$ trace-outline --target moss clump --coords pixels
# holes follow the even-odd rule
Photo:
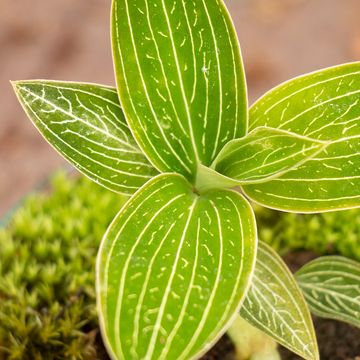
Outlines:
[[[337,212],[331,212],[320,214],[303,214],[283,213],[259,207],[256,207],[255,211],[257,216],[260,238],[270,244],[278,251],[283,254],[291,250],[308,250],[320,255],[331,254],[340,254],[346,257],[360,261],[360,209],[355,209]]]
[[[124,202],[124,198],[106,190],[84,178],[71,179],[62,173],[52,179],[51,194],[34,194],[28,198],[20,209],[16,211],[6,229],[0,229],[0,359],[97,359],[95,340],[97,335],[97,318],[95,307],[94,267],[99,243],[107,226]]]
[[[95,288],[94,284],[96,255],[100,241],[107,227],[126,199],[110,192],[82,177],[72,178],[62,173],[54,176],[49,192],[31,195],[13,215],[9,224],[0,231],[0,360],[65,359],[102,359],[98,345],[98,325],[95,307]],[[360,261],[360,210],[356,210],[318,215],[298,215],[281,213],[257,207],[256,211],[259,224],[259,233],[261,238],[283,252],[292,249],[306,249],[321,253],[339,253]]]

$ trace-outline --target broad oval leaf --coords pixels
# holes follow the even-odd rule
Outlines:
[[[276,177],[280,176],[291,169],[299,166],[310,158],[314,156],[327,146],[327,142],[319,141],[285,131],[266,127],[259,127],[254,130],[245,137],[231,141],[227,144],[219,154],[212,166],[215,170],[223,175],[236,180],[241,184],[264,182]]]
[[[262,184],[244,186],[245,193],[255,201],[269,207],[286,211],[307,212],[315,212],[360,207],[360,63],[351,63],[323,70],[294,79],[272,90],[254,104],[250,111],[249,125],[251,129],[261,126],[268,126],[292,132],[319,140],[332,142],[324,151],[298,168],[273,181]]]
[[[205,352],[225,332],[238,311],[249,285],[254,266],[257,240],[254,216],[251,207],[239,193],[227,190],[212,191],[200,196],[194,193],[192,187],[183,176],[175,174],[163,174],[153,179],[141,188],[123,208],[110,226],[103,240],[97,263],[97,284],[99,311],[102,330],[109,352],[114,359],[193,359]]]
[[[307,264],[298,271],[295,275],[298,282],[313,313],[319,316],[347,322],[360,328],[360,263],[343,257],[335,256],[328,256],[319,258]]]
[[[126,123],[115,89],[99,85],[39,80],[13,82],[14,88],[21,104],[29,117],[37,128],[51,145],[62,155],[83,173],[96,182],[113,191],[125,194],[132,194],[147,181],[157,173],[138,147]]]
[[[222,0],[175,1],[171,0],[114,0],[112,14],[112,44],[119,95],[129,124],[139,145],[158,169],[164,172],[174,171],[194,180],[198,163],[208,166],[228,141],[245,135],[247,124],[247,109],[246,90],[242,62],[237,37],[230,17]]]
[[[258,252],[255,270],[251,286],[240,312],[240,316],[290,350],[308,360],[319,359],[317,344],[314,330],[310,313],[301,291],[289,269],[278,254],[271,248],[263,242],[259,242]]]

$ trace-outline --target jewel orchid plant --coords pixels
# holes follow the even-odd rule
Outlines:
[[[360,63],[351,63],[323,70],[290,80],[267,93],[248,110],[246,84],[238,40],[229,14],[222,0],[112,0],[112,45],[117,88],[92,84],[37,80],[13,82],[17,96],[27,114],[49,143],[85,175],[108,189],[131,196],[115,218],[104,236],[97,260],[97,300],[103,340],[112,359],[196,359],[206,352],[227,330],[234,341],[242,344],[242,359],[279,359],[275,348],[268,353],[251,347],[244,354],[246,335],[277,342],[308,360],[320,359],[308,305],[318,315],[339,319],[360,327],[360,264],[340,257],[321,258],[307,265],[294,276],[275,252],[257,239],[256,221],[250,202],[287,212],[312,213],[360,207]]]

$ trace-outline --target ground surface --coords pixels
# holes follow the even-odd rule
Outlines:
[[[86,81],[113,84],[113,74],[109,40],[109,18],[110,0],[0,0],[0,169],[0,216],[28,191],[41,181],[50,171],[61,165],[63,161],[40,136],[25,117],[13,94],[8,80],[35,78]],[[360,60],[360,0],[226,0],[240,37],[247,72],[250,102],[272,86],[293,76],[320,68],[348,61]]]

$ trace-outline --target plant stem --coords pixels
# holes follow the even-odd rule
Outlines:
[[[209,190],[223,188],[229,188],[234,187],[238,185],[236,181],[218,173],[214,170],[203,165],[199,165],[197,171],[196,183],[195,186],[199,193],[203,193]]]
[[[277,349],[277,343],[264,333],[251,325],[243,319],[239,315],[234,322],[228,331],[228,334],[235,345],[237,360],[282,360]]]

